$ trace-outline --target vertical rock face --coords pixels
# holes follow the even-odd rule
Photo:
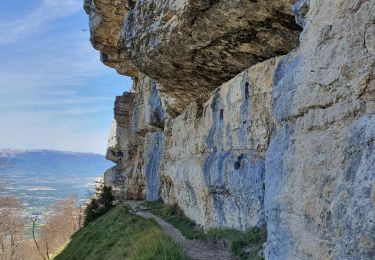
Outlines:
[[[157,200],[160,198],[160,167],[161,161],[163,154],[164,138],[163,131],[157,132],[147,132],[145,139],[145,144],[143,157],[145,162],[142,169],[143,175],[145,176],[147,189],[146,199],[150,201]]]
[[[205,227],[231,227],[243,230],[250,227],[266,225],[268,230],[266,259],[375,259],[375,27],[374,22],[375,0],[342,0],[254,1],[156,0],[146,1],[94,0],[85,2],[90,16],[93,45],[108,56],[106,45],[124,58],[109,64],[117,69],[127,63],[132,64],[134,73],[121,73],[135,77],[132,91],[116,99],[114,124],[111,131],[107,157],[118,165],[105,173],[104,182],[115,187],[120,198],[155,200],[161,198],[167,203],[177,203],[189,217]],[[297,47],[298,25],[303,27]],[[115,5],[127,7],[112,9]]]
[[[125,93],[121,96],[117,96],[115,102],[114,115],[115,119],[112,126],[109,141],[106,157],[107,159],[120,164],[130,161],[133,153],[132,149],[135,144],[131,142],[136,142],[132,129],[132,117],[134,105],[134,93]]]
[[[298,6],[305,6],[305,15],[300,14],[299,19],[304,26],[304,31],[301,37],[301,44],[297,50],[282,58],[274,75],[274,84],[272,98],[273,115],[276,127],[266,157],[266,185],[265,208],[269,234],[267,250],[269,259],[373,259],[375,255],[375,231],[374,218],[375,214],[374,193],[375,176],[374,145],[374,64],[375,60],[374,45],[374,1],[310,1],[309,5],[301,0]]]
[[[156,81],[148,77],[143,75],[138,80],[134,90],[137,97],[133,115],[133,127],[135,132],[140,135],[144,135],[145,133],[150,132],[160,131],[163,129],[166,118],[166,113],[163,106],[160,95],[158,90]]]
[[[131,94],[126,92],[123,95],[116,98],[114,111],[115,117],[111,130],[107,151],[107,158],[118,164],[106,172],[104,179],[105,184],[113,186],[117,197],[121,199],[132,199],[139,200],[144,199],[155,200],[159,198],[160,177],[159,170],[160,161],[162,156],[164,137],[162,133],[165,117],[165,112],[160,97],[156,88],[156,82],[146,76],[141,76],[140,79],[134,82]]]
[[[142,159],[143,147],[142,139],[134,133],[132,126],[134,109],[136,96],[134,93],[125,93],[121,96],[116,97],[114,112],[115,116],[112,126],[106,155],[107,159],[111,160],[117,164],[106,172],[104,176],[104,184],[113,186],[118,197],[124,197],[124,199],[143,199],[145,192],[145,183],[144,178],[141,172],[141,168],[143,163]]]
[[[201,104],[193,103],[181,115],[168,121],[165,129],[166,141],[161,173],[162,183],[162,198],[169,203],[177,203],[189,217],[206,227],[225,226],[232,227],[244,230],[253,226],[262,226],[265,222],[263,208],[265,167],[265,155],[268,145],[273,123],[271,113],[272,74],[275,68],[276,60],[272,59],[243,72],[217,89],[206,103]],[[167,185],[167,179],[171,182]]]

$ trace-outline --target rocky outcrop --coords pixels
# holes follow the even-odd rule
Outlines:
[[[175,115],[182,112],[187,105],[198,98],[208,98],[210,92],[220,85],[251,65],[275,56],[287,53],[297,46],[300,29],[294,21],[291,2],[287,0],[280,1],[270,0],[261,2],[244,0],[228,1],[214,1],[204,0],[190,1],[186,0],[178,1],[153,0],[149,1],[117,0],[85,0],[84,5],[86,11],[90,18],[91,41],[94,47],[101,52],[101,60],[107,65],[116,69],[120,74],[138,77],[138,70],[160,82],[160,91],[168,94],[165,103],[170,114]]]
[[[114,46],[136,69],[132,91],[116,100],[115,117],[107,157],[118,164],[105,174],[105,182],[117,188],[123,198],[154,200],[160,198],[169,204],[177,203],[189,217],[205,227],[231,227],[243,230],[256,226],[266,225],[268,230],[266,259],[375,259],[375,149],[375,51],[374,0],[349,1],[345,0],[252,1],[158,0],[132,2],[108,0],[107,6],[122,3],[130,3],[116,29],[108,26],[105,21],[120,20],[104,9],[100,10],[103,24],[91,30],[94,39],[98,33],[105,38],[98,41],[110,41],[115,30],[118,37]],[[89,6],[99,6],[100,0],[93,0]],[[304,28],[300,35],[298,25]]]
[[[103,176],[99,176],[95,178],[95,195],[93,195],[97,198],[102,191],[104,187],[104,178]]]
[[[134,93],[128,93],[126,92],[121,96],[116,97],[114,112],[115,118],[112,125],[106,157],[117,164],[117,165],[108,170],[104,175],[104,181],[105,185],[111,185],[118,198],[129,199],[143,199],[145,191],[145,183],[144,178],[141,172],[143,161],[142,162],[143,144],[142,140],[133,130],[133,114],[136,96]]]
[[[162,155],[164,138],[163,133],[164,122],[166,116],[163,105],[157,90],[155,81],[146,76],[140,74],[140,78],[134,81],[131,92],[126,92],[121,96],[116,97],[114,112],[115,119],[112,125],[107,151],[107,158],[117,164],[104,174],[104,179],[105,185],[109,185],[113,187],[118,199],[131,199],[140,200],[144,199],[155,200],[159,199],[160,177],[159,168]]]
[[[95,49],[99,50],[101,55],[101,61],[108,66],[116,69],[119,74],[135,77],[138,77],[138,70],[135,66],[121,49],[121,30],[124,17],[127,13],[134,5],[133,0],[84,0],[84,8],[89,17],[90,23],[89,21],[91,36],[91,42]]]
[[[124,23],[123,38],[123,44],[124,50],[141,71],[158,81],[161,85],[161,91],[166,93],[175,101],[169,103],[169,112],[173,114],[182,112],[187,105],[203,94],[208,94],[214,89],[251,65],[275,56],[287,53],[297,46],[300,29],[294,21],[291,2],[287,0],[279,1],[258,1],[240,0],[230,1],[216,0],[174,1],[153,0],[149,1],[136,1],[134,8],[129,12]]]

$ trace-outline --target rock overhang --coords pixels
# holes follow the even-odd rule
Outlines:
[[[130,0],[84,0],[84,9],[89,17],[90,40],[94,48],[101,52],[101,61],[106,65],[115,69],[119,74],[127,76],[138,77],[138,69],[122,50],[121,47],[121,30],[124,18],[128,12],[134,5],[134,1]]]
[[[160,91],[175,100],[168,108],[172,115],[181,113],[186,106],[201,96],[210,92],[242,71],[250,66],[273,57],[288,53],[298,45],[298,39],[301,28],[296,24],[294,14],[292,10],[294,1],[287,0],[279,1],[260,1],[238,0],[231,1],[215,0],[157,0],[145,1],[141,0],[136,2],[133,9],[129,11],[124,22],[122,33],[122,49],[141,71],[160,83]]]
[[[268,232],[265,256],[269,259],[309,258],[324,259],[337,258],[374,259],[374,222],[368,221],[374,214],[374,124],[375,116],[373,30],[373,1],[321,0],[298,0],[294,6],[298,22],[304,29],[299,47],[268,66],[272,59],[259,63],[212,91],[216,86],[208,76],[204,84],[186,88],[185,75],[192,83],[198,73],[207,74],[203,70],[188,74],[175,70],[168,76],[162,62],[156,72],[157,82],[143,73],[134,81],[133,92],[136,98],[132,107],[140,112],[134,125],[128,116],[127,124],[131,127],[114,126],[113,150],[120,152],[116,167],[106,173],[107,184],[116,187],[125,194],[122,198],[137,199],[156,199],[159,195],[166,203],[179,205],[189,217],[206,228],[215,227],[228,227],[241,229],[266,224]],[[158,64],[159,60],[151,61],[155,64],[147,64],[153,52],[159,53],[161,57],[178,65],[185,61],[185,42],[181,43],[180,53],[159,52],[173,40],[181,39],[178,30],[186,5],[211,4],[212,9],[219,1],[182,1],[139,1],[140,4],[154,3],[153,9],[162,8],[164,18],[155,22],[154,27],[144,28],[146,34],[155,31],[153,46],[145,45],[146,49],[133,49],[143,55],[139,60],[134,59],[120,46],[121,52],[135,62],[141,71]],[[166,115],[165,125],[155,129],[155,122],[165,122],[150,112],[163,107],[153,94],[155,89],[172,110],[185,109],[179,116]],[[169,34],[158,33],[162,22],[168,25],[175,23]],[[174,75],[178,79],[176,85],[160,84],[164,79],[167,84]],[[218,67],[223,74],[228,72],[226,67]],[[207,18],[214,23],[217,18],[212,15]],[[211,32],[194,32],[203,36]],[[228,14],[232,15],[232,9],[227,9]],[[228,0],[224,3],[241,2]]]
[[[168,113],[173,116],[180,114],[189,103],[198,100],[205,100],[213,90],[250,66],[273,57],[288,53],[298,45],[298,39],[301,29],[296,23],[293,11],[294,0],[267,0],[261,1],[251,0],[235,0],[231,1],[217,0],[140,0],[136,1],[128,0],[85,0],[84,7],[90,18],[91,41],[94,47],[101,52],[101,59],[103,63],[115,69],[120,74],[138,78],[140,71],[158,82],[158,88],[163,97]]]

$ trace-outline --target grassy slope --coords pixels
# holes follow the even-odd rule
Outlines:
[[[148,260],[158,259],[169,260],[183,260],[188,258],[179,246],[169,237],[163,233],[156,223],[151,220],[147,220],[129,213],[127,207],[119,206],[91,223],[86,227],[78,231],[67,246],[59,255],[54,258],[57,260],[85,260],[83,259],[92,260],[110,260],[115,259]]]
[[[180,230],[184,236],[190,239],[197,239],[209,241],[215,241],[224,240],[233,253],[241,260],[253,260],[264,259],[256,254],[267,240],[267,230],[264,228],[256,228],[250,229],[245,232],[243,232],[233,229],[212,229],[206,232],[199,226],[195,224],[195,222],[186,217],[181,209],[179,209],[177,205],[167,205],[160,202],[145,202],[142,204],[154,214],[159,216]]]

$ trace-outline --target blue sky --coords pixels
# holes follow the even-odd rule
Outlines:
[[[114,70],[106,67],[99,61],[99,53],[93,49],[89,41],[88,20],[82,8],[82,0],[0,0],[0,148],[41,149],[50,149],[104,153],[106,147],[110,125],[113,118],[113,104],[115,96],[130,88],[131,82],[129,78],[118,75]]]

